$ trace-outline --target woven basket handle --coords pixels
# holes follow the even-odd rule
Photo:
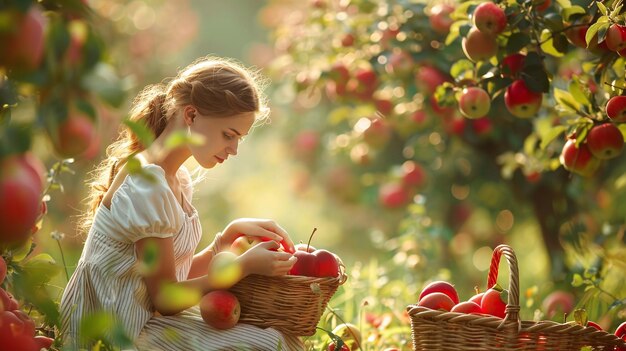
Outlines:
[[[502,244],[496,247],[493,252],[489,272],[487,289],[493,287],[497,282],[500,259],[502,255],[504,255],[508,263],[510,275],[508,293],[508,301],[506,309],[506,314],[503,323],[507,321],[515,321],[520,322],[519,311],[520,311],[519,300],[519,274],[517,258],[513,250],[510,246]]]

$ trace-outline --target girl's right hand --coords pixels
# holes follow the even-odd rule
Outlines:
[[[275,241],[268,241],[256,245],[241,255],[240,258],[243,268],[244,276],[251,274],[258,274],[268,276],[275,276],[286,275],[298,259],[290,253],[278,251],[271,251],[279,248],[280,244]]]

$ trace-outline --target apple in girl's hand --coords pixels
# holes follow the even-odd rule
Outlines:
[[[242,254],[257,244],[262,242],[259,237],[248,236],[243,234],[236,239],[235,239],[231,245],[230,250],[237,255],[241,255]]]
[[[209,325],[218,329],[228,329],[236,325],[239,319],[241,310],[239,301],[235,295],[225,290],[216,290],[210,292],[203,296],[199,304],[202,319]]]
[[[317,250],[316,248],[310,245],[308,245],[304,243],[300,243],[295,245],[295,249],[296,251],[300,251],[313,252]]]
[[[297,259],[297,261],[291,269],[288,274],[313,277],[337,277],[339,274],[339,263],[334,254],[324,249],[316,250],[310,246],[310,241],[317,228],[315,228],[312,233],[306,246],[300,245],[294,254]]]

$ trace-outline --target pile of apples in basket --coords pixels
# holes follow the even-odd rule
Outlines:
[[[232,244],[229,250],[223,251],[215,255],[211,262],[208,271],[209,278],[218,289],[205,294],[202,298],[199,305],[202,317],[207,324],[218,329],[227,329],[236,325],[239,319],[241,308],[237,297],[227,290],[241,278],[241,268],[237,262],[237,258],[253,247],[271,239],[249,236],[241,234]],[[295,245],[295,252],[290,252],[283,242],[277,250],[291,253],[298,259],[287,274],[294,276],[301,276],[321,278],[332,277],[338,277],[340,273],[340,259],[336,254],[324,249],[317,249],[309,244],[316,231],[314,228],[307,244],[300,243]]]

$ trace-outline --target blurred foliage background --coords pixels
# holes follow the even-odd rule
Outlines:
[[[237,157],[209,172],[200,171],[193,201],[201,216],[204,233],[200,250],[231,220],[241,217],[273,218],[287,230],[295,242],[307,240],[312,228],[319,228],[311,244],[337,253],[348,267],[349,279],[329,304],[336,311],[325,315],[320,325],[331,329],[342,320],[360,325],[370,349],[410,343],[409,321],[404,311],[407,304],[415,303],[424,283],[442,278],[455,284],[463,300],[472,296],[476,286],[484,290],[492,249],[501,242],[513,246],[520,262],[522,319],[547,318],[541,311],[544,298],[555,290],[566,290],[577,305],[588,309],[590,317],[609,329],[624,319],[626,258],[624,240],[624,154],[614,161],[596,178],[583,178],[547,163],[537,166],[537,154],[508,154],[512,185],[503,181],[502,172],[485,156],[463,142],[485,148],[475,120],[454,136],[454,119],[441,126],[429,115],[415,125],[397,118],[395,134],[382,149],[369,153],[352,138],[359,118],[375,114],[371,103],[328,98],[312,81],[327,84],[329,61],[352,53],[356,46],[337,44],[350,32],[358,43],[367,42],[374,22],[386,16],[374,11],[379,1],[338,1],[349,9],[343,22],[334,27],[324,15],[323,1],[216,1],[212,0],[150,1],[89,0],[87,15],[64,19],[66,24],[77,20],[68,32],[85,38],[85,26],[94,33],[93,50],[83,50],[85,62],[96,51],[92,64],[82,66],[80,87],[96,96],[85,98],[99,129],[89,151],[55,176],[49,192],[48,212],[34,238],[36,253],[49,253],[61,268],[46,287],[57,303],[80,255],[85,234],[76,231],[76,218],[84,208],[85,180],[115,136],[135,94],[144,86],[171,76],[199,56],[210,55],[232,57],[259,68],[272,81],[268,88],[272,107],[271,123],[257,127],[241,146]],[[518,199],[515,195],[557,188],[582,209],[566,222],[552,226],[565,254],[551,257],[532,206]],[[392,209],[380,202],[380,185],[398,178],[405,159],[418,160],[426,180],[406,204]],[[32,149],[48,169],[61,159],[45,133],[34,133]],[[31,95],[10,112],[13,121],[32,122],[38,102]],[[508,124],[499,122],[495,130],[528,128],[530,124],[505,118]],[[551,67],[557,73],[581,58],[573,53]],[[24,76],[20,91],[26,95],[38,81],[36,74]],[[507,141],[524,150],[524,139],[506,139],[504,131],[489,142]],[[329,341],[322,332],[308,341],[317,347]],[[429,3],[401,1],[398,6],[430,8]],[[79,1],[58,1],[67,11]],[[508,272],[502,268],[500,283],[506,287]],[[332,45],[331,53],[311,43]],[[410,150],[405,145],[407,134],[412,138]],[[198,167],[191,159],[187,165],[191,171]],[[552,315],[555,320],[562,321],[563,315]],[[58,2],[43,2],[51,8]],[[430,35],[426,27],[416,28]]]

